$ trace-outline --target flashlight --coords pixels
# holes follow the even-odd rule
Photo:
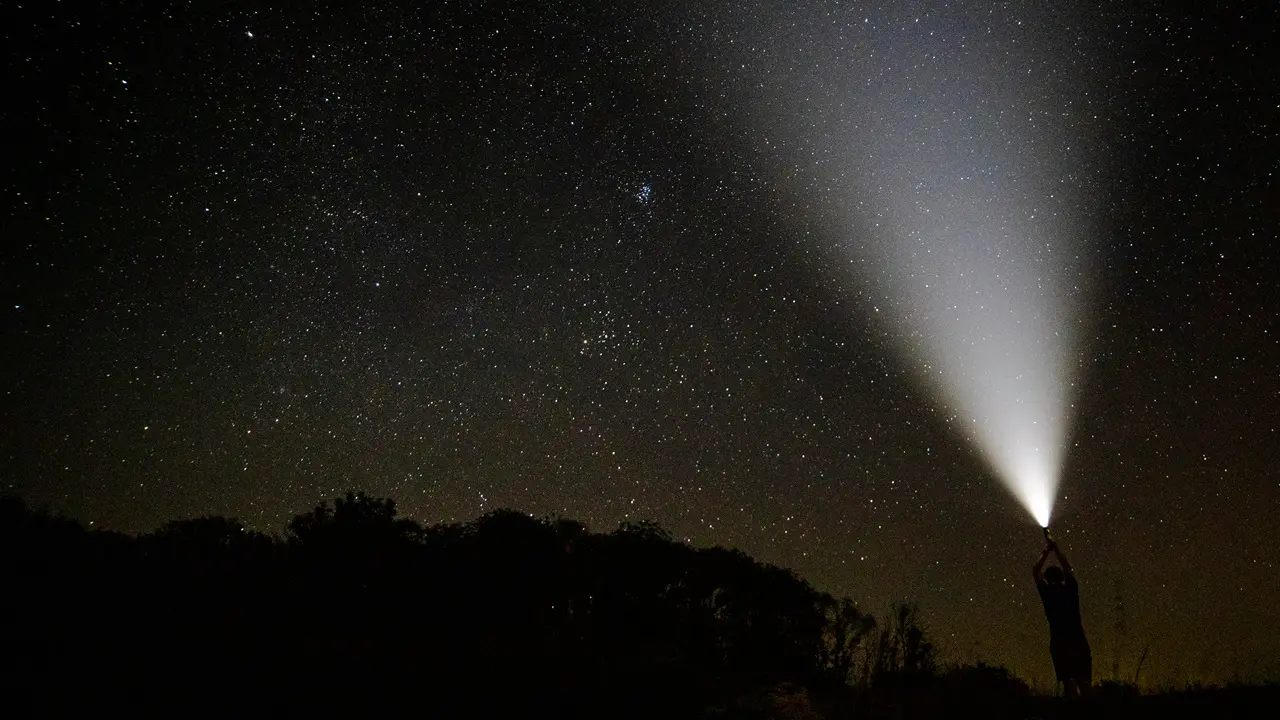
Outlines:
[[[1043,529],[1044,537],[1048,543],[1053,543],[1054,541],[1050,531],[1049,527],[1045,526]]]

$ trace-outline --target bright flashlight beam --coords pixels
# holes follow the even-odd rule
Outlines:
[[[1077,246],[1081,239],[1054,226],[1027,220],[1034,212],[1021,203],[992,195],[983,203],[961,184],[938,179],[934,170],[926,187],[896,185],[897,192],[882,214],[880,240],[868,249],[885,270],[879,277],[897,315],[899,348],[952,413],[962,433],[971,438],[1004,484],[1042,526],[1048,524],[1058,484],[1069,420],[1070,394],[1074,373],[1075,327],[1071,311],[1071,291],[1058,280],[1075,272],[1069,261],[1077,252],[1058,260],[1051,250]],[[920,158],[900,157],[901,163],[918,162],[919,178],[931,172]],[[1005,192],[1019,197],[1017,183],[1007,181]],[[1035,249],[1050,248],[1045,257],[1036,257]]]
[[[1085,258],[1101,184],[1090,87],[1103,40],[1085,32],[1081,15],[1043,3],[1019,4],[1016,23],[964,2],[939,7],[905,4],[910,15],[891,16],[854,5],[818,2],[821,12],[787,6],[771,19],[754,12],[728,21],[751,40],[741,46],[769,50],[725,56],[720,77],[742,77],[741,92],[755,109],[753,135],[766,137],[799,196],[818,199],[834,223],[832,262],[853,271],[876,305],[894,310],[888,323],[902,353],[976,446],[1002,482],[1042,527],[1048,524],[1057,492],[1068,431],[1085,282]]]

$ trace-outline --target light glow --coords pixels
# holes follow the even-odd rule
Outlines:
[[[756,98],[752,132],[763,138],[796,195],[831,221],[823,243],[834,280],[862,288],[859,303],[869,311],[890,308],[884,323],[899,353],[948,412],[952,426],[972,440],[999,479],[1042,527],[1049,523],[1060,480],[1068,434],[1086,288],[1086,258],[1102,187],[1095,115],[1090,109],[1092,80],[1078,59],[1097,51],[1074,26],[1081,18],[1035,3],[1020,8],[1017,33],[993,31],[1006,19],[960,3],[920,11],[921,7],[863,17],[847,6],[821,3],[822,13],[784,8],[770,23],[755,12],[741,26],[757,28],[759,45],[787,48],[774,54],[733,56],[725,73],[743,76],[743,93]]]

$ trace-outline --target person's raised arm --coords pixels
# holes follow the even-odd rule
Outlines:
[[[1049,547],[1055,555],[1065,574],[1069,576],[1073,575],[1073,570],[1066,556],[1057,545],[1055,541]]]
[[[1044,584],[1043,569],[1048,558],[1053,549],[1053,545],[1047,545],[1043,551],[1039,559],[1033,568],[1033,577],[1038,584]]]

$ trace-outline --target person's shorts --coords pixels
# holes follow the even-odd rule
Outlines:
[[[1061,641],[1053,641],[1050,648],[1056,675],[1059,682],[1064,682],[1069,679],[1074,680],[1083,685],[1091,684],[1092,672],[1092,660],[1089,647],[1084,638]]]

